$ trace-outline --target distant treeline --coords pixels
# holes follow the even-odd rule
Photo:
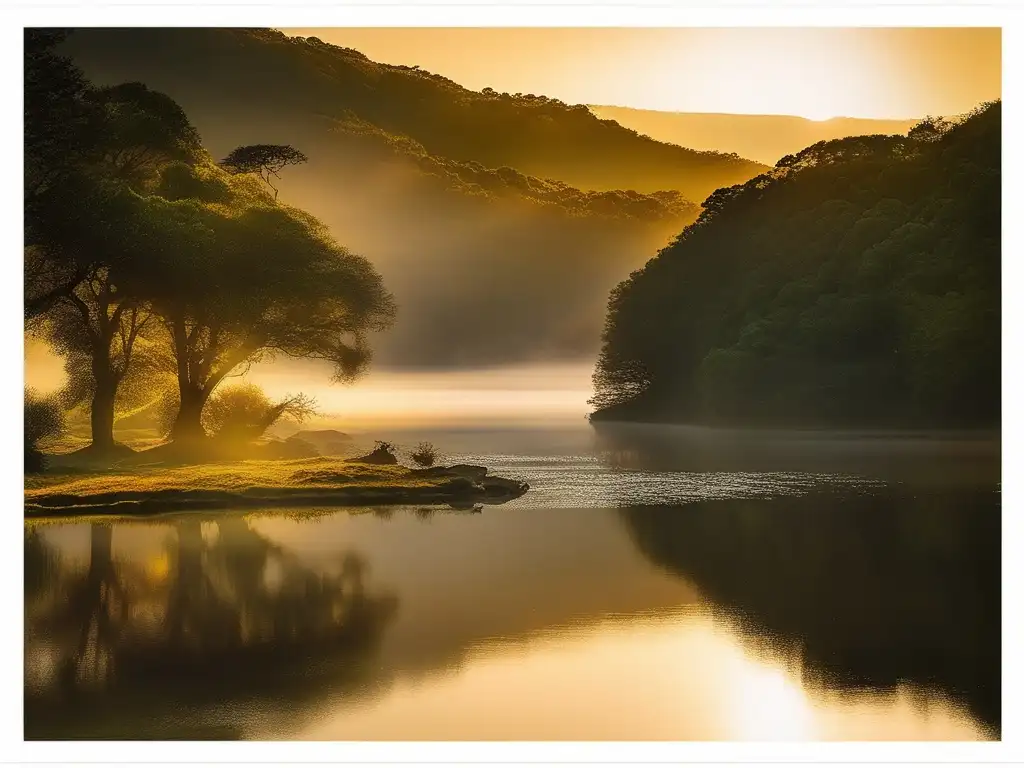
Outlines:
[[[426,176],[436,178],[445,192],[457,192],[469,197],[494,198],[520,198],[537,206],[538,211],[561,212],[573,217],[591,217],[611,220],[660,222],[674,220],[693,221],[699,212],[699,205],[687,199],[679,191],[669,190],[642,193],[631,190],[582,190],[560,181],[525,174],[511,167],[490,168],[476,161],[457,161],[431,154],[418,142],[404,135],[390,133],[360,118],[352,112],[333,124],[334,131],[359,144],[359,149],[369,157],[375,153],[410,162]]]
[[[1001,103],[993,101],[956,120],[924,119],[905,136],[864,136],[821,142],[780,160],[773,169],[741,185],[718,190],[705,201],[701,216],[653,259],[612,292],[595,379],[595,419],[754,424],[956,426],[997,425],[1000,418],[1000,351]]]

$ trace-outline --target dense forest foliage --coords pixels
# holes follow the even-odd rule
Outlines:
[[[1000,214],[1001,104],[994,101],[956,120],[925,119],[904,136],[864,136],[822,142],[780,160],[772,171],[709,196],[699,220],[612,292],[595,381],[596,419],[782,425],[994,425],[1000,418]]]
[[[584,105],[571,105],[539,95],[471,91],[446,78],[414,67],[377,64],[358,52],[310,38],[289,37],[275,30],[217,29],[82,30],[67,48],[75,57],[83,57],[87,72],[131,64],[135,78],[175,96],[192,115],[194,105],[185,98],[186,89],[194,99],[219,99],[226,111],[240,104],[269,103],[282,114],[315,114],[337,119],[351,113],[389,133],[412,138],[431,154],[464,162],[475,161],[491,168],[509,166],[531,175],[560,179],[573,186],[591,189],[679,190],[687,198],[699,200],[718,187],[747,179],[765,167],[726,153],[697,151],[653,140],[610,120],[600,120]]]

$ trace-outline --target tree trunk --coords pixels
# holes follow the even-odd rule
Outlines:
[[[91,426],[92,448],[100,450],[110,450],[115,444],[113,435],[114,411],[118,380],[113,370],[110,353],[111,339],[101,337],[94,342],[92,353],[92,372],[95,386],[91,406]]]
[[[97,449],[106,450],[114,447],[115,443],[113,433],[115,410],[116,386],[111,378],[105,377],[97,377],[91,405],[91,426],[92,446]]]
[[[201,414],[207,398],[205,391],[193,386],[180,388],[180,405],[178,413],[171,431],[171,439],[177,442],[182,441],[198,440],[206,437],[201,421]]]

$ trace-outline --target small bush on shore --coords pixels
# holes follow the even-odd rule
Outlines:
[[[418,465],[422,467],[432,467],[437,459],[437,451],[434,445],[429,442],[420,442],[409,457]]]

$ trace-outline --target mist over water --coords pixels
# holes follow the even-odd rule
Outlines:
[[[588,427],[585,417],[589,410],[591,364],[587,362],[545,363],[451,370],[375,368],[351,385],[331,384],[329,368],[312,363],[281,362],[252,368],[250,379],[265,389],[272,398],[299,391],[316,398],[323,415],[316,420],[317,427],[361,431],[379,429],[490,429],[514,427],[560,426],[585,431]]]

